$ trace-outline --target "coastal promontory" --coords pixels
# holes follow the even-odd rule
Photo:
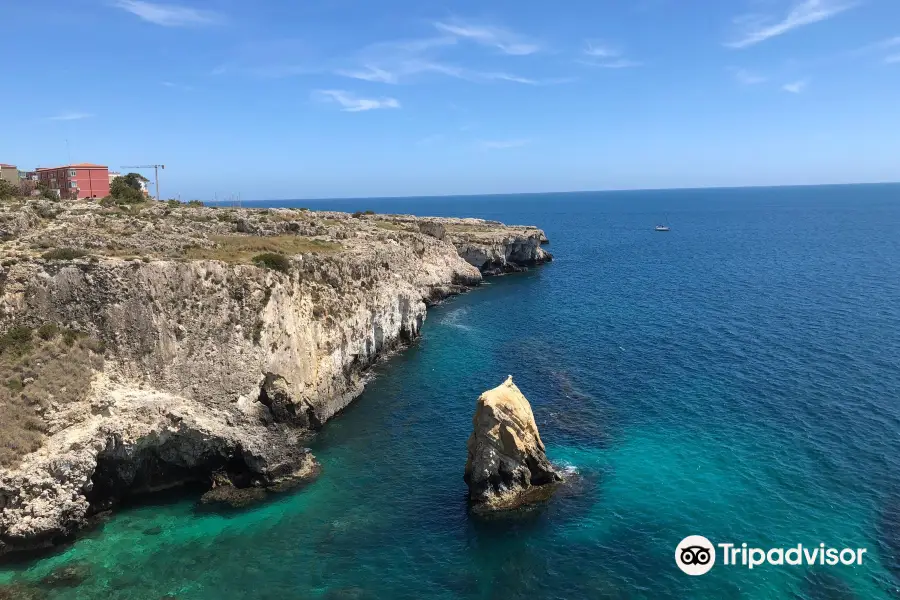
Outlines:
[[[419,336],[429,305],[481,283],[484,274],[511,272],[550,260],[541,229],[480,220],[265,208],[210,207],[153,201],[133,205],[24,199],[0,202],[0,491],[0,553],[50,547],[80,530],[95,517],[131,497],[196,482],[231,498],[227,490],[278,489],[312,478],[320,469],[306,445],[310,435],[361,393],[366,371],[379,357]]]

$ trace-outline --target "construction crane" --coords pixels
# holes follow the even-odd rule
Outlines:
[[[131,166],[122,166],[119,168],[126,169],[146,169],[153,168],[155,172],[155,182],[157,201],[160,201],[159,184],[158,170],[161,168],[165,170],[165,165],[159,165],[155,164],[153,165]]]

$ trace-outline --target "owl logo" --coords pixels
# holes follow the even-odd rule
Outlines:
[[[691,546],[681,549],[681,562],[687,565],[705,565],[709,562],[711,555],[711,548],[707,548],[700,546]]]
[[[675,558],[677,566],[685,573],[692,576],[702,575],[708,572],[715,564],[715,553],[714,546],[706,537],[693,535],[687,537],[676,546]]]

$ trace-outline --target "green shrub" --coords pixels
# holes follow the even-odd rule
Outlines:
[[[166,201],[166,204],[171,208],[176,208],[180,206],[181,202],[175,199],[170,199]]]
[[[63,332],[63,341],[66,346],[71,347],[83,334],[77,330],[69,329],[65,329]]]
[[[0,179],[0,200],[9,199],[13,198],[17,196],[19,191],[17,186],[5,180]]]
[[[286,273],[290,272],[291,266],[291,260],[285,255],[268,252],[257,255],[252,258],[252,262],[258,266]]]
[[[56,248],[43,254],[42,257],[47,260],[71,260],[85,256],[87,254],[84,250],[66,247],[61,248]]]
[[[60,333],[60,329],[57,324],[48,322],[43,324],[37,331],[37,335],[43,340],[48,341],[56,337]]]
[[[126,178],[121,176],[113,179],[110,188],[110,196],[118,203],[134,203],[143,202],[145,198],[144,194],[138,189],[130,185]]]
[[[203,201],[197,200],[191,200],[186,204],[190,207],[203,207],[204,205]]]
[[[5,332],[0,338],[0,354],[8,353],[14,355],[20,355],[25,353],[31,348],[32,332],[31,328],[24,326],[14,326]]]

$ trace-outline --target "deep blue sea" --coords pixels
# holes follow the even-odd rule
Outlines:
[[[37,580],[55,567],[77,560],[91,565],[91,575],[80,587],[49,590],[49,598],[328,599],[853,599],[900,598],[900,186],[874,185],[281,202],[267,204],[443,216],[474,216],[545,228],[555,261],[527,273],[501,277],[430,310],[420,341],[379,366],[364,394],[311,444],[325,471],[315,484],[257,508],[225,514],[198,513],[193,496],[128,509],[63,553],[0,572],[0,579]],[[486,520],[468,515],[462,475],[475,400],[510,374],[529,399],[552,460],[579,473],[550,503],[522,513]],[[675,545],[688,535],[765,548],[802,545],[867,548],[863,565],[727,567],[719,563],[704,577],[687,577],[674,564]],[[653,232],[661,220],[672,226],[670,233]]]

